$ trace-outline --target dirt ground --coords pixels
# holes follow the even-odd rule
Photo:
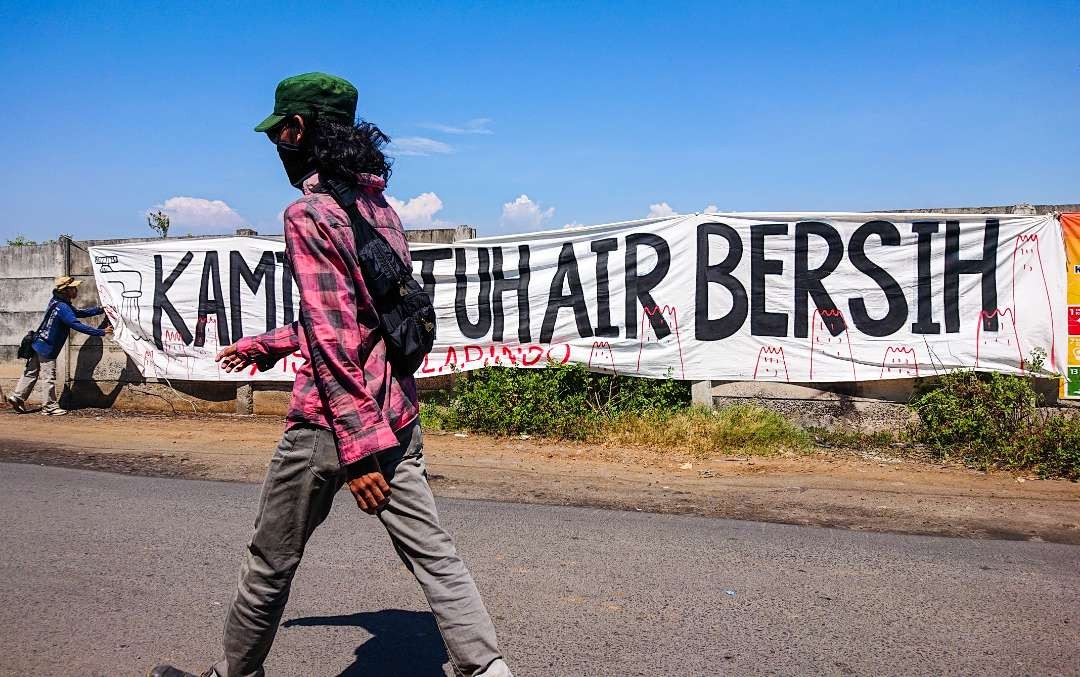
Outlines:
[[[1033,540],[1080,544],[1080,484],[1005,473],[989,473],[868,453],[825,450],[806,456],[774,457],[730,456],[701,461],[677,453],[513,438],[500,438],[429,431],[425,446],[432,486],[437,495],[462,498],[592,506],[653,512],[685,513],[750,520],[839,527],[847,529],[969,537]],[[0,461],[58,465],[146,475],[260,482],[284,426],[280,418],[215,415],[192,416],[143,414],[105,410],[84,410],[60,419],[31,414],[20,415],[8,408],[0,410]]]

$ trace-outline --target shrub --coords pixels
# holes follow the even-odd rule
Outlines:
[[[486,368],[460,375],[446,404],[427,403],[421,408],[422,424],[435,428],[456,428],[501,435],[526,433],[556,438],[648,446],[661,450],[678,450],[701,456],[719,452],[771,453],[809,448],[812,442],[810,435],[777,412],[750,405],[736,405],[713,411],[703,407],[691,407],[690,384],[670,379],[649,379],[591,373],[582,365],[550,365],[542,369]]]
[[[1034,437],[1035,446],[1033,450],[1034,468],[1039,475],[1045,477],[1062,477],[1073,480],[1080,480],[1080,420],[1074,417],[1057,415],[1048,417],[1043,421],[1039,434]]]
[[[1030,378],[1003,374],[960,371],[942,376],[928,389],[913,399],[912,406],[920,418],[912,436],[930,447],[932,453],[941,458],[956,457],[982,468],[1033,469],[1044,476],[1080,477],[1080,420],[1056,413],[1039,412],[1039,398],[1032,388]]]
[[[776,412],[752,405],[734,405],[715,411],[690,405],[690,384],[670,379],[645,379],[591,373],[581,365],[551,365],[542,369],[487,368],[460,375],[446,402],[425,404],[421,409],[422,424],[431,428],[462,429],[500,435],[524,433],[547,437],[653,447],[658,450],[678,450],[704,457],[716,453],[748,452],[760,454],[808,450],[817,444],[855,448],[887,447],[897,439],[889,432],[869,434],[818,429],[804,430]],[[1080,418],[1040,410],[1029,378],[1002,374],[961,371],[942,376],[911,400],[920,420],[910,433],[915,440],[925,443],[934,457],[959,459],[977,466],[1032,470],[1041,475],[1080,479]]]
[[[593,425],[595,417],[589,405],[588,390],[588,372],[583,368],[573,366],[533,370],[496,367],[469,372],[458,377],[450,403],[451,420],[458,426],[477,431],[497,434],[538,433],[561,438],[582,439]]]
[[[438,402],[426,401],[422,401],[420,407],[420,421],[423,428],[434,430],[443,430],[455,428],[450,408],[446,405]]]
[[[982,373],[970,371],[958,371],[940,377],[936,385],[915,399],[913,405],[921,420],[915,437],[945,455],[952,449],[963,450],[968,457],[988,465],[1008,458],[1008,465],[1015,465],[1019,451],[1016,436],[1017,432],[1030,429],[1036,413],[1037,398],[1027,379],[998,373]]]
[[[427,421],[437,427],[456,427],[496,434],[529,433],[567,439],[586,439],[608,419],[630,411],[641,413],[673,410],[687,406],[690,400],[689,384],[669,379],[646,379],[592,373],[579,364],[552,365],[540,369],[522,369],[491,367],[460,374],[446,406],[428,406]]]

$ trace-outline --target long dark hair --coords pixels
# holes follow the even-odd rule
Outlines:
[[[383,149],[391,139],[373,123],[360,120],[353,124],[336,120],[317,117],[308,121],[310,145],[308,146],[320,173],[333,175],[350,182],[355,180],[355,175],[359,173],[372,174],[388,180],[392,172],[392,159],[384,154]]]

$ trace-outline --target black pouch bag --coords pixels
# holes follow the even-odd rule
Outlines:
[[[391,363],[401,371],[411,374],[417,371],[432,348],[436,333],[436,317],[432,302],[419,283],[414,279],[410,270],[378,230],[362,216],[356,206],[354,187],[334,178],[322,180],[329,193],[349,217],[354,234],[358,261],[368,290],[375,303]]]
[[[53,310],[53,303],[50,303],[43,319],[37,330],[30,331],[25,335],[20,344],[17,353],[17,359],[28,359],[34,355],[33,343],[37,335],[41,332],[49,318],[50,315]]]
[[[37,333],[36,331],[30,331],[25,335],[20,344],[18,349],[17,356],[20,359],[28,359],[34,354],[33,342]]]

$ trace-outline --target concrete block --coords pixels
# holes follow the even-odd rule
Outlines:
[[[118,345],[107,339],[96,337],[88,337],[73,348],[71,355],[72,359],[72,378],[78,380],[101,380],[140,383],[144,381],[137,363],[130,358]]]
[[[919,379],[895,379],[875,381],[861,381],[854,384],[856,395],[863,398],[902,403],[910,401]]]
[[[254,413],[253,390],[251,383],[242,383],[237,385],[236,390],[236,413],[242,415],[250,415]]]
[[[288,411],[291,395],[292,384],[268,384],[258,383],[253,390],[253,413],[259,415],[285,416]]]
[[[54,277],[62,274],[64,267],[64,253],[65,247],[56,242],[46,244],[24,247],[0,247],[0,277],[18,279],[32,277]]]
[[[54,285],[54,276],[42,277],[0,278],[0,305],[3,309],[0,314],[5,314],[9,312],[35,312],[41,314],[47,306],[51,298]]]
[[[454,228],[444,228],[440,229],[409,229],[405,231],[407,241],[417,243],[425,243],[448,244],[454,242],[456,231]]]
[[[79,242],[72,245],[68,263],[68,274],[78,277],[81,276],[93,276],[94,267],[89,255],[88,251],[80,247]]]
[[[443,375],[421,378],[416,380],[418,392],[432,392],[452,389],[455,383],[456,378],[456,374],[445,374]]]
[[[22,311],[0,312],[0,345],[17,348],[28,331],[36,330],[43,318],[43,308],[35,311]]]
[[[20,359],[15,359],[13,354],[13,359],[0,361],[0,380],[10,380],[12,384],[20,378],[23,373],[25,365],[25,361]]]
[[[814,384],[778,383],[758,381],[742,382],[735,381],[731,382],[714,381],[713,395],[717,397],[740,398],[819,400],[827,400],[834,401],[849,395],[846,391],[844,384]]]
[[[61,399],[62,406],[85,408],[113,408],[136,411],[160,411],[182,413],[234,413],[236,408],[234,384],[173,381],[169,384],[156,382],[138,383],[110,381],[73,381]]]
[[[711,408],[713,405],[713,381],[694,381],[691,387],[692,401],[694,404],[706,406]]]
[[[96,278],[92,275],[71,275],[77,280],[83,282],[79,288],[79,293],[74,305],[77,307],[82,308],[100,305],[100,299],[96,285]]]

